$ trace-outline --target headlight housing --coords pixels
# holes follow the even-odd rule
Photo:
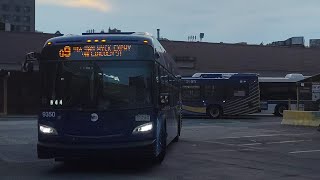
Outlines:
[[[39,125],[39,132],[46,135],[58,135],[57,131],[55,131],[57,130],[49,126],[43,125]]]
[[[149,123],[148,123],[141,125],[137,127],[133,130],[133,134],[138,134],[151,132],[153,128],[153,123],[151,122]]]

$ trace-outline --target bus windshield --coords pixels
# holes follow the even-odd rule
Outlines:
[[[130,108],[136,108],[148,106],[152,105],[151,92],[151,83],[152,63],[144,61],[67,61],[65,62],[59,61],[41,63],[42,83],[42,106],[46,108],[67,108],[81,110],[88,110],[93,109],[98,110],[102,110]]]

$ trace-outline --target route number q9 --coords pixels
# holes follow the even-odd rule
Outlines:
[[[71,47],[69,46],[65,46],[64,48],[59,51],[59,54],[60,58],[69,58],[71,55]]]

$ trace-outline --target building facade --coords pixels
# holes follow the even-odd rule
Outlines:
[[[291,73],[301,73],[307,76],[311,76],[315,74],[319,74],[319,66],[320,48],[288,47],[236,44],[196,42],[189,42],[161,40],[161,43],[170,54],[174,57],[182,76],[190,76],[198,72],[242,72],[257,73],[263,76],[284,76]],[[37,102],[40,98],[39,93],[40,84],[39,77],[36,67],[34,72],[22,72],[22,66],[25,61],[25,57],[28,52],[40,52],[45,42],[52,37],[59,36],[59,34],[51,34],[28,32],[23,33],[19,32],[0,32],[0,38],[2,42],[0,46],[0,115],[13,114],[33,114],[37,112]]]
[[[44,44],[48,39],[58,35],[53,34],[49,34],[29,32],[22,33],[22,32],[0,32],[0,38],[2,42],[0,46],[0,116],[10,114],[14,115],[19,114],[34,114],[38,111],[39,87],[39,77],[38,72],[22,72],[22,66],[25,61],[26,54],[30,52],[40,52]]]
[[[21,70],[22,64],[24,63],[25,59],[27,53],[37,51],[35,52],[40,52],[45,42],[49,39],[58,35],[53,34],[50,34],[30,32],[20,33],[22,32],[1,32],[0,30],[0,38],[2,42],[1,44],[0,42],[0,69],[2,69],[12,71],[17,71]]]
[[[315,67],[319,65],[320,49],[315,48],[293,47],[266,46],[262,45],[251,45],[233,44],[217,43],[193,42],[171,41],[160,41],[165,48],[175,59],[182,75],[185,76],[190,76],[197,72],[228,72],[257,73],[263,76],[284,76],[291,73],[299,73],[310,76],[319,73],[320,69]]]
[[[0,3],[0,22],[7,23],[5,24],[10,24],[10,30],[6,30],[8,31],[19,32],[34,32],[35,30],[35,0],[1,0]]]

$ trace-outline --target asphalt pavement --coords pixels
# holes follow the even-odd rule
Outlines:
[[[245,117],[232,117],[225,119],[214,120],[197,117],[184,119],[182,135],[179,142],[170,145],[164,162],[160,165],[152,165],[133,160],[122,159],[118,162],[105,160],[68,165],[50,160],[38,160],[36,156],[37,128],[35,118],[20,119],[20,117],[0,120],[0,179],[291,179],[320,179],[320,133],[315,128],[284,126],[280,125],[281,119],[273,116],[249,116]]]

